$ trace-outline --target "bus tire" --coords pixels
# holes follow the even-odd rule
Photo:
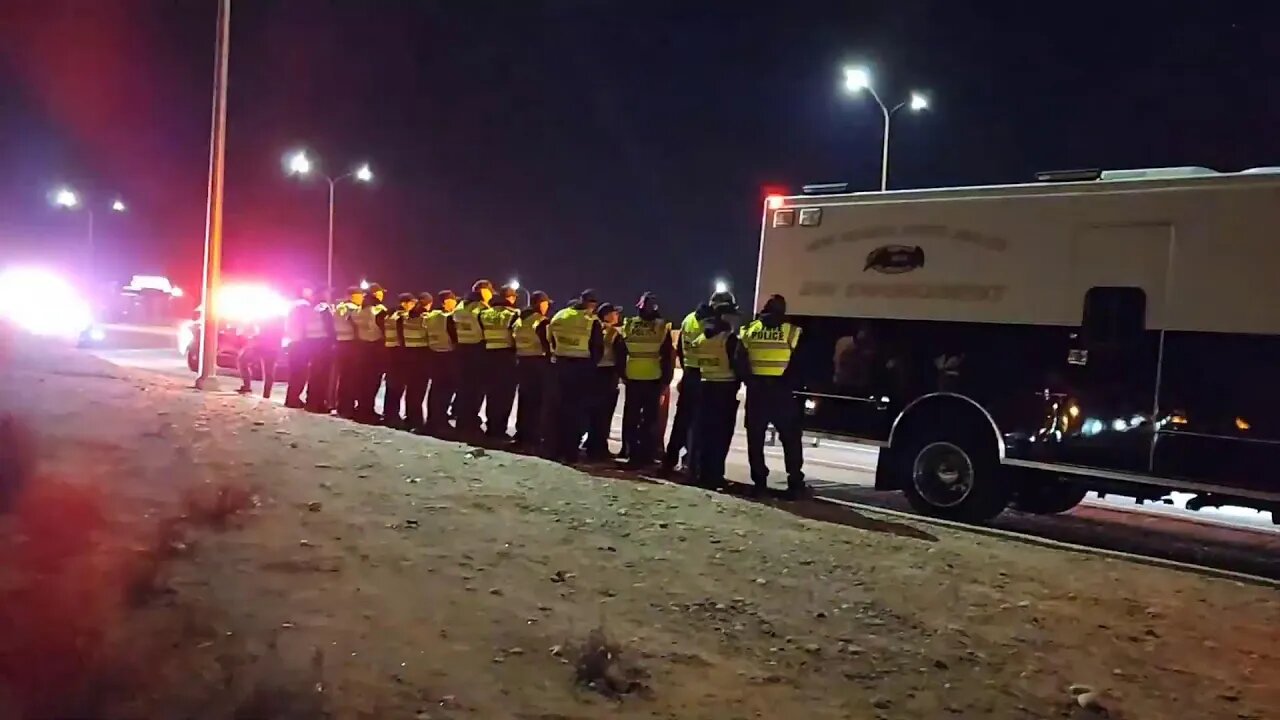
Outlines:
[[[994,440],[987,434],[932,426],[923,426],[912,432],[899,455],[905,495],[911,506],[923,514],[961,522],[980,523],[988,521],[1002,512],[1009,503],[1010,494],[1001,470]]]

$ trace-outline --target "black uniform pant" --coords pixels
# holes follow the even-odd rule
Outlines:
[[[485,384],[485,428],[487,437],[499,439],[507,438],[507,431],[517,388],[517,363],[514,349],[485,350],[484,378]]]
[[[696,421],[701,395],[701,377],[699,368],[685,368],[678,389],[678,398],[676,412],[662,467],[669,470],[674,469],[679,461],[681,450],[685,451],[684,465],[689,469],[691,476],[696,477],[696,473],[699,449],[696,442]]]
[[[453,407],[457,431],[465,433],[478,433],[482,424],[478,415],[485,398],[485,349],[480,343],[470,345],[458,345],[454,353],[457,357],[458,369],[457,397]]]
[[[274,383],[275,371],[278,349],[273,347],[269,348],[259,342],[251,342],[243,347],[238,356],[237,363],[243,387],[250,388],[252,380],[253,368],[260,368],[260,373],[264,383],[263,398],[270,398]]]
[[[352,340],[336,343],[336,353],[337,389],[336,406],[339,415],[349,418],[353,416],[357,397],[360,393],[361,373],[361,361],[360,352],[362,348],[360,342]]]
[[[732,442],[738,406],[737,394],[739,387],[738,381],[709,381],[703,380],[701,384],[701,397],[697,415],[695,446],[699,448],[696,477],[700,486],[707,487],[718,487],[724,483],[726,459]]]
[[[305,341],[310,345],[310,365],[307,378],[305,405],[307,409],[317,412],[328,412],[331,405],[329,395],[332,379],[335,350],[333,341],[326,338]]]
[[[615,367],[597,367],[593,373],[594,377],[590,390],[588,422],[585,449],[591,459],[604,459],[610,457],[608,441],[614,415],[619,397],[618,375]]]
[[[416,431],[424,427],[424,403],[430,381],[430,368],[431,352],[425,347],[404,348],[405,362],[405,428]]]
[[[354,415],[357,419],[370,421],[376,418],[375,401],[385,370],[383,363],[383,357],[386,349],[383,340],[359,341],[360,366],[359,375],[360,380]]]
[[[638,464],[646,464],[653,461],[656,446],[655,441],[660,442],[661,435],[658,428],[661,393],[664,384],[662,380],[627,380],[625,387],[625,399],[623,417],[623,434],[628,456],[631,462]]]
[[[440,352],[429,351],[430,355],[428,365],[431,377],[429,392],[426,425],[428,432],[439,435],[448,433],[449,427],[449,408],[454,399],[458,383],[458,351]]]
[[[796,488],[804,486],[802,446],[802,436],[799,407],[789,384],[780,378],[768,377],[755,377],[747,383],[745,422],[747,441],[747,451],[751,477],[754,484],[760,487],[766,486],[769,472],[764,455],[764,441],[767,428],[771,423],[776,430],[784,452],[784,460],[789,488]]]
[[[307,385],[313,353],[315,346],[313,342],[304,339],[292,341],[286,349],[288,368],[288,379],[285,403],[286,407],[293,408],[303,408],[302,394]]]
[[[402,406],[406,395],[409,363],[405,347],[388,347],[384,345],[383,352],[383,363],[386,380],[386,386],[383,401],[383,423],[389,427],[399,428],[403,426]]]
[[[589,358],[558,358],[554,365],[556,422],[553,428],[556,434],[556,440],[551,454],[553,459],[569,463],[577,462],[579,455],[579,445],[586,427],[590,405],[588,401],[589,393],[585,391],[596,378],[597,367]]]
[[[547,377],[550,365],[546,357],[529,356],[518,358],[517,374],[518,382],[518,398],[516,424],[516,442],[535,449],[541,445],[542,438],[541,423]]]

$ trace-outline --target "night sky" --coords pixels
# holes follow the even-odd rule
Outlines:
[[[1158,12],[1139,13],[1132,2],[1013,3],[697,0],[235,0],[232,25],[225,267],[228,276],[273,278],[282,282],[323,277],[327,189],[322,181],[301,182],[282,174],[282,157],[292,148],[307,147],[336,175],[367,159],[379,177],[374,186],[340,185],[337,204],[338,284],[368,276],[395,290],[465,289],[476,276],[502,281],[513,275],[563,301],[588,285],[629,306],[643,289],[655,289],[675,316],[708,291],[715,275],[729,277],[746,303],[753,289],[760,204],[768,189],[834,180],[873,190],[878,183],[880,115],[872,100],[843,93],[841,65],[865,61],[887,103],[917,88],[930,93],[931,112],[895,116],[890,183],[897,188],[1023,181],[1044,168],[1206,165],[1221,170],[1280,164],[1280,12],[1262,2],[1164,3]],[[0,5],[0,234],[0,248],[72,249],[83,236],[83,216],[51,210],[45,195],[58,182],[69,182],[98,204],[98,242],[110,272],[162,270],[192,288],[198,284],[204,230],[216,0],[1,0]],[[123,217],[105,211],[117,194],[131,206]]]

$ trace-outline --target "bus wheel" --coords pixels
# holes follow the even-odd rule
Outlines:
[[[903,449],[901,456],[906,474],[904,484],[906,497],[914,509],[928,515],[965,522],[983,522],[993,518],[1005,509],[1009,500],[1007,485],[1001,475],[994,442],[947,433],[926,431],[918,434]]]
[[[1083,488],[1055,480],[1044,484],[1029,484],[1018,487],[1011,503],[1014,509],[1028,513],[1042,515],[1057,514],[1069,511],[1078,505],[1088,492]]]

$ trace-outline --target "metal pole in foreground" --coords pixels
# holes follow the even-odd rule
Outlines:
[[[225,155],[226,116],[231,0],[220,0],[217,33],[210,163],[210,172],[203,282],[203,311],[199,371],[195,387],[208,391],[216,391],[218,324],[218,309],[214,300],[220,286]]]
[[[336,181],[331,178],[326,178],[329,183],[328,231],[327,275],[326,276],[326,293],[331,295],[335,294],[333,282],[334,240],[334,217],[335,189]],[[324,302],[330,302],[333,298],[326,298]]]
[[[883,192],[887,191],[887,186],[889,163],[889,145],[891,118],[892,112],[887,109],[882,103],[880,103],[883,114],[882,162],[881,191]],[[878,103],[880,102],[878,96],[876,98]]]

